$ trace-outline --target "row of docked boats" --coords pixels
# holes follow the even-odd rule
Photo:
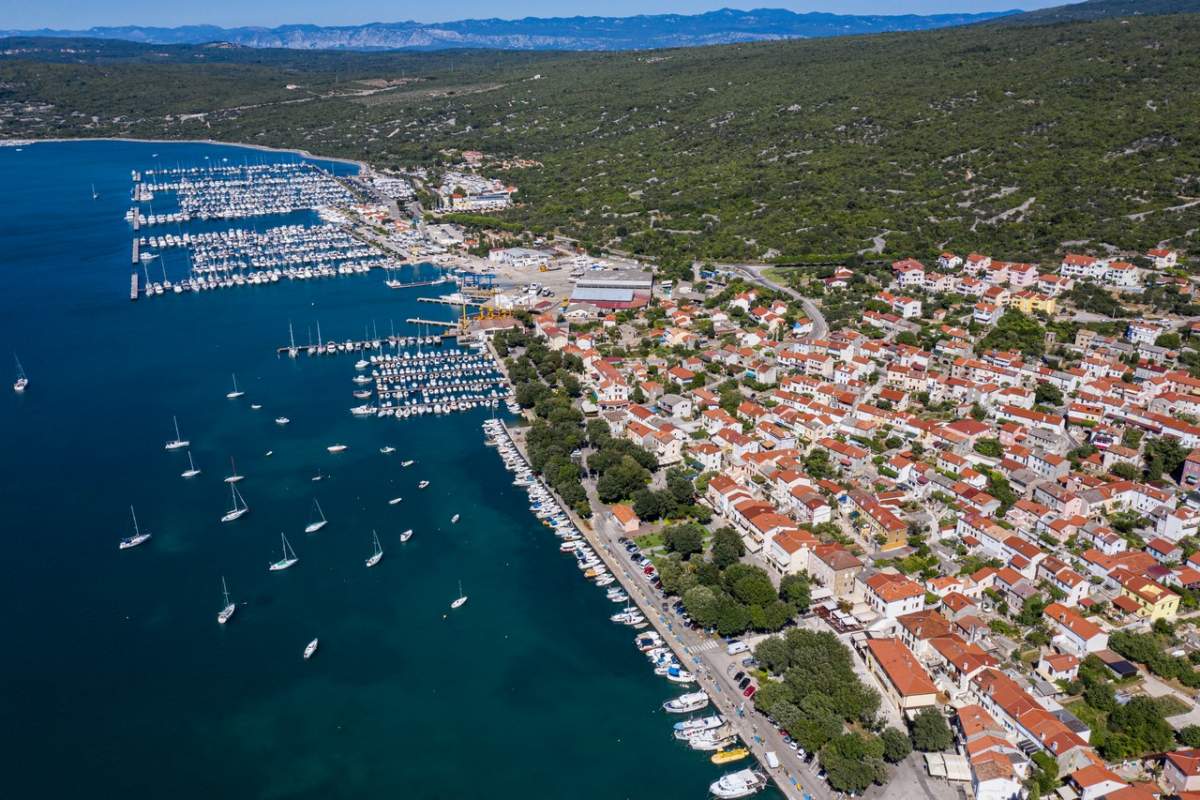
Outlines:
[[[426,414],[443,414],[485,407],[494,408],[511,395],[511,390],[491,356],[454,347],[448,351],[416,353],[405,352],[394,355],[373,355],[369,359],[360,359],[355,366],[359,372],[352,381],[360,387],[354,393],[356,398],[368,400],[374,396],[374,403],[366,402],[350,409],[355,416],[394,416],[401,418]]]
[[[180,213],[199,220],[243,218],[327,207],[347,206],[354,202],[354,195],[327,170],[307,161],[269,164],[214,165],[201,167],[147,170],[142,175],[142,183],[135,185],[135,200],[145,200],[163,194],[175,194]]]
[[[587,543],[548,489],[535,474],[516,446],[503,423],[492,418],[483,423],[487,445],[496,447],[507,469],[514,474],[513,484],[526,488],[530,496],[530,508],[543,523],[554,529],[561,540],[560,551],[574,555],[580,569],[599,585],[608,587],[606,593],[609,600],[623,604],[623,608],[609,617],[611,621],[640,629],[635,639],[635,646],[646,655],[656,673],[674,684],[687,685],[697,682],[695,675],[685,668],[673,650],[656,630],[647,630],[649,623],[639,609],[632,605],[628,593],[621,587],[591,546]],[[739,761],[751,755],[748,748],[738,746],[736,732],[722,716],[715,714],[702,717],[690,717],[673,725],[673,736],[693,749],[712,753],[710,762],[720,765]],[[768,782],[765,775],[756,770],[745,769],[724,775],[709,786],[712,796],[726,800],[751,796],[765,788]],[[691,714],[709,707],[710,699],[705,691],[691,691],[665,702],[662,709],[673,714]]]

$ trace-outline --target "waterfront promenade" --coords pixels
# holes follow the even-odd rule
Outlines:
[[[756,712],[730,679],[721,662],[725,654],[723,640],[687,628],[674,615],[643,573],[632,569],[623,549],[617,541],[621,534],[610,522],[604,507],[595,496],[594,486],[586,485],[594,514],[591,521],[580,518],[558,497],[559,503],[646,618],[675,652],[681,663],[696,675],[698,684],[710,697],[714,706],[729,722],[764,770],[786,797],[798,800],[833,800],[833,795],[825,784],[815,777],[816,764],[805,765],[782,740],[782,736]],[[524,429],[504,428],[524,458],[528,460]],[[771,771],[766,765],[766,754],[772,750],[780,760],[780,767]]]

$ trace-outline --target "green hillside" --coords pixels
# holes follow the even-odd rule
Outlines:
[[[1002,24],[1015,25],[1037,25],[1067,22],[1094,21],[1117,17],[1126,17],[1138,15],[1156,15],[1194,13],[1200,11],[1200,0],[1087,0],[1080,2],[1033,11],[1005,18]]]
[[[1194,91],[1200,77],[1200,17],[1183,14],[1028,27],[993,24],[930,32],[638,53],[582,54],[459,53],[451,55],[323,54],[318,61],[291,60],[271,50],[237,54],[223,64],[147,64],[144,53],[133,63],[34,63],[19,53],[0,63],[0,134],[204,137],[307,148],[325,154],[361,157],[384,166],[439,162],[446,147],[538,160],[542,165],[504,174],[520,187],[520,206],[508,216],[538,229],[555,229],[591,243],[668,258],[823,260],[870,249],[921,256],[942,248],[985,249],[1009,258],[1046,258],[1073,240],[1141,248],[1165,240],[1186,247],[1200,227],[1200,169]]]

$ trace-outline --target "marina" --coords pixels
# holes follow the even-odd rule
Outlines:
[[[91,791],[143,793],[146,784],[185,800],[223,795],[352,798],[382,794],[470,797],[486,775],[488,795],[507,800],[527,797],[530,781],[549,797],[608,798],[704,797],[724,769],[673,738],[662,704],[690,688],[659,675],[629,643],[637,628],[604,620],[627,605],[596,565],[574,570],[546,533],[530,513],[528,493],[487,454],[478,426],[506,405],[431,416],[412,426],[365,422],[348,413],[352,391],[377,390],[369,356],[396,357],[395,348],[353,350],[352,358],[287,358],[288,324],[299,322],[297,355],[306,355],[307,327],[370,342],[363,321],[397,319],[421,316],[454,325],[452,308],[416,303],[423,288],[393,293],[372,275],[333,281],[281,281],[268,292],[201,293],[188,303],[149,303],[132,308],[112,291],[112,272],[129,268],[128,224],[121,217],[130,165],[240,158],[235,147],[118,143],[41,144],[0,158],[38,156],[28,164],[0,163],[13,177],[10,214],[19,219],[26,209],[51,209],[45,220],[17,226],[9,243],[9,262],[31,276],[0,301],[0,330],[34,379],[26,393],[7,392],[1,421],[7,473],[22,476],[0,490],[19,527],[60,531],[55,537],[17,536],[6,554],[6,592],[42,610],[11,621],[9,645],[60,664],[88,651],[90,667],[69,681],[49,680],[26,658],[0,665],[9,696],[7,755],[26,766],[9,783],[14,796],[73,796]],[[136,356],[77,359],[60,371],[81,334],[136,346]],[[582,707],[622,709],[571,737],[547,737],[572,725]],[[404,344],[399,351],[485,357],[465,346],[425,342]],[[151,540],[118,552],[118,540],[134,533],[129,502]],[[304,537],[316,488],[328,527]],[[86,416],[73,412],[79,383],[108,387],[90,398]],[[213,621],[225,606],[223,575],[237,611],[224,625]],[[61,203],[70,181],[82,182],[81,204]],[[599,767],[583,785],[565,763]],[[375,530],[385,557],[368,569]],[[405,281],[431,274],[422,267],[405,266]],[[462,742],[471,742],[471,770],[462,769]],[[320,648],[306,663],[302,649],[318,635]],[[539,759],[524,758],[526,741],[539,741]],[[227,485],[231,455],[243,480]],[[223,513],[249,507],[238,520],[222,524]],[[60,243],[40,225],[71,231]],[[233,372],[243,397],[229,401]],[[295,564],[273,572],[268,566],[289,557]],[[429,752],[418,763],[396,752]],[[171,725],[171,738],[145,735]],[[422,653],[439,653],[436,669]],[[182,480],[193,464],[204,471]]]

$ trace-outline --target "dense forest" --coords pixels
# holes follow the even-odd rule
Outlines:
[[[0,137],[127,135],[202,138],[302,147],[321,154],[362,158],[382,167],[434,166],[453,159],[453,150],[480,149],[492,159],[485,168],[521,188],[507,221],[575,237],[586,244],[664,259],[816,261],[859,254],[926,256],[942,248],[986,250],[1006,259],[1038,260],[1065,249],[1142,248],[1166,241],[1187,248],[1200,230],[1200,155],[1193,88],[1200,80],[1200,16],[1185,14],[1031,25],[993,23],[938,31],[646,52],[594,54],[465,52],[428,54],[299,53],[216,47],[123,46],[122,54],[85,42],[8,40],[0,58]]]

